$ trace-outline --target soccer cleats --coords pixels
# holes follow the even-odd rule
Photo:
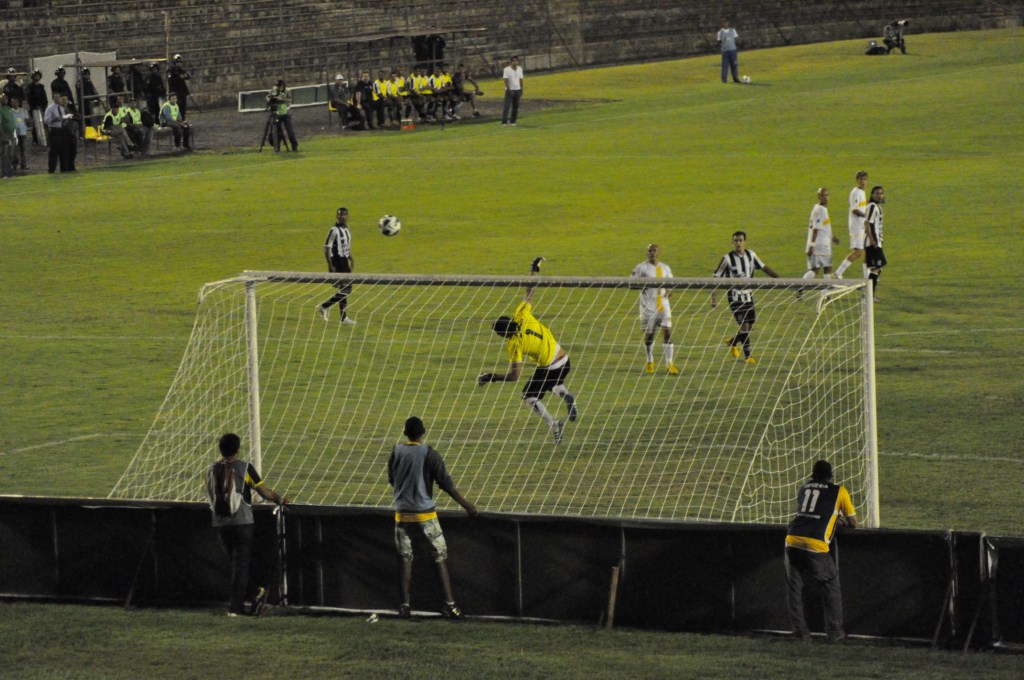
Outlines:
[[[401,604],[398,609],[398,619],[411,619],[411,609],[409,604]]]
[[[457,606],[455,602],[451,602],[442,604],[441,613],[442,617],[452,620],[460,620],[464,617],[461,609]]]
[[[752,365],[756,365],[758,362],[754,357],[750,356],[745,358],[745,363]]]
[[[666,365],[666,370],[669,375],[679,375],[680,373],[679,369],[675,365],[674,363],[670,362]]]
[[[564,421],[558,420],[551,425],[550,432],[556,444],[560,444],[562,440],[564,427]]]
[[[328,319],[328,310],[321,305],[319,303],[316,308],[317,313],[322,320],[327,321]]]
[[[646,374],[654,374],[655,372],[655,366],[653,362],[647,362],[645,365],[645,369],[644,369]]]
[[[734,358],[740,358],[741,354],[741,348],[737,345],[732,345],[730,349],[731,353]]]
[[[568,422],[575,422],[578,418],[579,414],[575,402],[574,396],[570,394],[566,394],[565,401],[568,407]]]
[[[344,324],[352,325],[356,325],[357,322],[355,320],[348,316],[347,316],[341,320],[341,323]]]

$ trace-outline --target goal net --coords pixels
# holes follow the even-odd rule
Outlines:
[[[638,301],[644,279],[445,277],[248,272],[238,278],[204,286],[194,328],[179,369],[155,421],[111,495],[120,498],[202,501],[204,469],[217,458],[216,443],[222,433],[234,431],[270,486],[299,503],[390,507],[386,462],[408,416],[421,416],[427,427],[426,441],[441,453],[460,490],[484,511],[596,517],[775,523],[789,521],[797,488],[818,458],[829,459],[868,525],[878,525],[871,301],[863,281],[671,279],[661,281],[671,292],[675,376],[667,373],[662,331],[654,337],[655,373],[648,375]],[[577,399],[579,420],[566,422],[562,442],[557,444],[542,419],[523,404],[522,389],[535,367],[527,360],[519,383],[476,384],[479,373],[504,373],[510,365],[504,342],[491,328],[497,316],[513,314],[527,284],[534,285],[533,312],[569,354],[572,369],[564,382]],[[738,331],[726,294],[728,287],[752,290],[758,318],[749,339],[756,364],[734,357],[725,340]],[[342,324],[335,306],[325,322],[316,311],[340,282],[353,285],[347,311],[356,324]],[[555,418],[567,420],[566,403],[549,392],[543,402]],[[445,494],[438,494],[439,508],[457,507]]]

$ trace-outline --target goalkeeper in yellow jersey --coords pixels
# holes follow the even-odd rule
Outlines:
[[[545,421],[556,443],[561,443],[564,421],[553,418],[542,402],[545,393],[549,391],[562,398],[568,407],[568,419],[571,423],[579,417],[574,397],[563,383],[570,370],[569,356],[558,343],[550,330],[534,317],[530,300],[535,289],[531,286],[526,289],[524,299],[515,310],[513,317],[501,316],[494,322],[493,329],[498,335],[506,339],[510,365],[506,374],[482,373],[477,379],[478,387],[493,382],[516,382],[520,377],[525,356],[536,363],[537,368],[533,376],[523,389],[523,403]],[[540,265],[544,258],[536,257],[531,264],[531,277],[540,272]]]

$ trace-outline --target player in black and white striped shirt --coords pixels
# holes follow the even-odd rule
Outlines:
[[[866,264],[869,269],[869,278],[872,282],[873,301],[879,302],[877,295],[878,280],[882,269],[887,263],[882,246],[883,238],[883,214],[881,206],[884,202],[885,192],[883,186],[874,186],[871,191],[871,198],[868,204],[865,220],[865,252]]]
[[[344,207],[339,207],[336,214],[336,222],[330,229],[324,247],[324,251],[329,271],[333,273],[352,273],[354,263],[351,253],[351,233],[347,223],[349,211]],[[327,309],[336,303],[339,307],[341,323],[355,325],[356,321],[347,315],[348,298],[352,289],[351,283],[341,282],[334,285],[338,292],[329,299],[317,306],[317,313],[326,321],[328,317]]]
[[[748,289],[729,288],[727,294],[731,311],[739,326],[739,331],[735,337],[725,340],[734,358],[740,358],[740,345],[742,345],[746,363],[754,364],[758,363],[751,355],[750,334],[756,321],[756,312],[752,291]],[[713,274],[714,278],[737,278],[748,279],[753,278],[756,271],[761,270],[773,278],[778,278],[778,274],[762,261],[754,251],[746,249],[746,232],[738,231],[732,235],[733,250],[724,256]],[[714,289],[711,294],[711,307],[717,307],[717,295]]]

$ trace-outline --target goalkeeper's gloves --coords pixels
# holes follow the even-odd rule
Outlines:
[[[531,264],[531,273],[540,273],[541,263],[546,259],[540,255],[539,257],[534,258]]]
[[[477,386],[482,386],[492,381],[492,373],[483,373],[478,376],[477,381]]]

